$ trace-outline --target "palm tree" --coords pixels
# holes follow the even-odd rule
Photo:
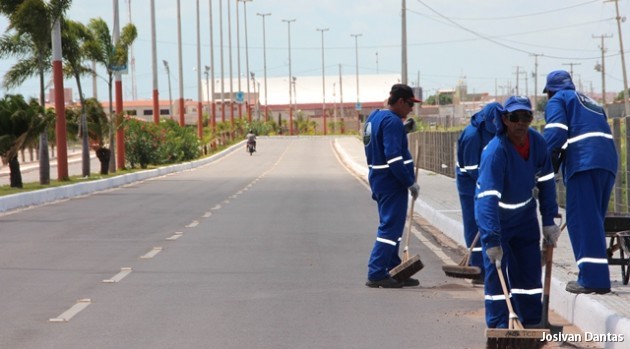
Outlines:
[[[0,156],[9,163],[10,173],[10,187],[22,188],[23,186],[18,157],[18,152],[31,142],[35,140],[40,133],[46,133],[42,132],[55,116],[43,118],[40,117],[40,107],[34,99],[28,104],[21,95],[6,95],[0,102]]]
[[[64,72],[67,77],[74,77],[76,81],[81,106],[80,123],[80,134],[82,138],[82,174],[84,178],[90,175],[90,163],[87,121],[85,106],[85,100],[81,83],[81,76],[93,72],[91,68],[82,65],[82,62],[86,59],[85,44],[93,39],[91,31],[81,23],[69,20],[63,21],[62,36],[62,46],[63,56],[65,60]]]
[[[36,61],[36,70],[32,71],[22,70],[22,75],[5,74],[5,87],[10,88],[19,85],[27,78],[37,74],[40,81],[40,110],[41,118],[44,118],[45,95],[44,86],[44,72],[50,68],[51,38],[53,23],[62,17],[65,12],[70,6],[72,0],[51,0],[47,2],[40,0],[1,0],[0,5],[0,13],[7,15],[10,21],[9,30],[14,30],[18,34],[24,36],[25,40],[30,41],[33,57]],[[50,184],[50,165],[48,149],[48,140],[46,132],[41,132],[40,137],[40,162],[39,166],[40,176],[40,184]],[[8,80],[6,76],[14,76],[15,80]]]
[[[112,86],[113,78],[117,68],[127,64],[128,58],[128,52],[130,47],[137,37],[137,29],[132,23],[128,24],[122,28],[120,38],[116,44],[114,44],[111,36],[111,32],[106,23],[102,18],[90,19],[88,26],[93,36],[93,40],[86,42],[84,46],[88,57],[92,60],[103,65],[106,69],[108,77],[109,104],[110,124],[120,127],[120,120],[116,120],[113,109]],[[115,128],[112,126],[109,131],[109,141],[111,154],[115,152]],[[115,172],[115,164],[111,156],[110,165],[110,171]],[[123,118],[119,114],[117,118]]]

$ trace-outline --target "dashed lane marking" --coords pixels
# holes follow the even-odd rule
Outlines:
[[[101,282],[106,283],[115,283],[119,282],[133,271],[131,267],[123,267],[120,272],[110,279],[106,279]]]
[[[154,247],[153,249],[144,255],[139,258],[144,259],[150,259],[155,257],[158,253],[162,251],[163,248],[161,247]]]
[[[174,241],[178,239],[183,236],[183,232],[175,232],[174,235],[173,235],[169,237],[165,239],[169,241]]]
[[[55,318],[49,318],[49,322],[59,323],[60,322],[68,322],[76,315],[81,311],[91,304],[91,299],[79,299],[73,306]]]
[[[199,221],[195,220],[193,221],[184,227],[188,228],[192,228],[195,227],[199,225]]]

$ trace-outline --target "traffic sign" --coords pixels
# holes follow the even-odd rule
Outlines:
[[[362,106],[360,102],[357,102],[355,105],[355,110],[360,111],[362,110]]]
[[[243,104],[244,102],[244,96],[245,96],[243,91],[238,91],[235,93],[236,103],[239,104]]]

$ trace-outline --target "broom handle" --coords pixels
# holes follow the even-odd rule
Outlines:
[[[409,213],[408,223],[408,227],[407,232],[405,237],[403,253],[402,252],[403,258],[403,262],[409,260],[409,255],[408,246],[411,233],[411,229],[415,204],[415,200],[412,201]],[[414,162],[415,172],[414,183],[417,182],[418,171],[419,167],[418,166],[420,155],[420,148],[418,145],[417,149],[416,162]]]
[[[470,246],[464,262],[463,265],[468,266],[469,264],[470,258],[472,254],[473,250],[479,240],[480,236],[480,232],[478,231]]]
[[[504,295],[505,299],[509,312],[509,329],[523,329],[523,327],[520,323],[517,316],[514,311],[510,299],[509,301],[509,296],[507,288],[501,267],[501,261],[496,260],[495,264]]]
[[[553,260],[553,255],[554,245],[545,245],[545,275],[543,289],[543,295],[542,310],[541,323],[543,327],[546,327],[548,322],[548,315],[550,299],[550,289],[551,279]],[[561,226],[560,230],[563,231],[566,226],[566,222]]]

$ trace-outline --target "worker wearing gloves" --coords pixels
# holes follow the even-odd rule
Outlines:
[[[503,111],[501,104],[497,102],[492,102],[484,107],[483,109],[472,116],[470,124],[463,130],[458,139],[457,144],[456,183],[459,196],[462,213],[464,232],[464,238],[468,249],[473,242],[478,231],[474,213],[474,203],[475,187],[479,174],[479,166],[482,151],[488,143],[494,137],[496,130],[494,123],[494,118],[500,118]],[[481,243],[478,241],[477,246],[473,247],[470,257],[470,265],[479,267],[483,273],[484,268],[482,254]],[[481,279],[473,279],[473,284],[483,284],[483,274]]]
[[[408,191],[411,195],[413,200],[418,199],[419,187],[415,180],[413,160],[409,151],[407,137],[403,121],[412,110],[414,103],[421,102],[414,97],[412,89],[408,86],[403,84],[396,84],[392,86],[388,100],[388,109],[375,111],[367,118],[363,131],[363,139],[369,172],[368,176],[373,198],[377,203],[379,215],[379,225],[375,242],[370,257],[368,265],[368,279],[365,286],[376,288],[399,288],[405,286],[419,286],[418,280],[409,278],[402,283],[390,277],[389,271],[401,263],[399,255],[399,246],[404,227],[408,202]]]
[[[496,137],[491,140],[482,154],[476,191],[475,214],[480,232],[484,254],[486,323],[489,328],[507,328],[509,314],[496,268],[498,261],[506,277],[512,302],[524,326],[533,326],[541,322],[542,302],[540,232],[536,209],[536,200],[533,196],[534,187],[538,188],[539,209],[542,219],[544,238],[554,245],[561,231],[554,221],[558,213],[553,169],[545,141],[541,134],[529,127],[533,117],[529,99],[524,96],[511,96],[504,105],[504,115],[495,119]]]
[[[605,112],[602,107],[589,98],[577,91],[568,72],[559,69],[547,75],[547,82],[543,92],[547,93],[549,99],[545,112],[545,122],[544,134],[556,173],[561,168],[564,183],[566,187],[566,215],[568,232],[579,271],[577,281],[569,281],[565,289],[572,293],[609,293],[611,285],[606,248],[604,221],[617,169],[618,156]]]

